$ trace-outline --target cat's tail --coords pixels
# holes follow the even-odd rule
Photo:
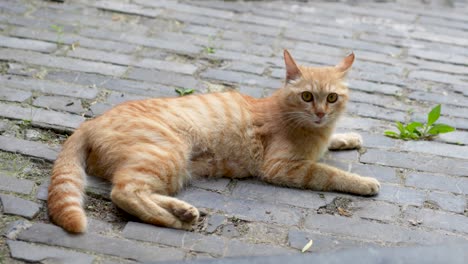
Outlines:
[[[87,225],[87,221],[84,209],[83,210],[84,191],[86,180],[85,166],[87,157],[87,140],[84,129],[77,129],[67,140],[63,146],[63,148],[54,164],[50,183],[48,191],[48,209],[49,215],[52,221],[66,230],[75,233],[81,233],[86,231]]]

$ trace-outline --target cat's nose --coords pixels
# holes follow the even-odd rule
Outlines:
[[[326,114],[323,112],[316,112],[315,115],[320,118],[321,118]]]

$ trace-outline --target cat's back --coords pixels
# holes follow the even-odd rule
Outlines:
[[[116,134],[123,133],[130,137],[134,134],[142,135],[136,131],[145,131],[149,134],[158,131],[163,131],[175,133],[182,137],[197,141],[208,141],[212,140],[216,143],[218,137],[226,137],[232,140],[245,138],[251,126],[251,106],[250,101],[254,99],[236,92],[224,92],[199,95],[193,95],[175,98],[158,98],[125,102],[113,108],[102,115],[88,122],[87,127],[100,128],[94,131],[94,135],[107,133]]]

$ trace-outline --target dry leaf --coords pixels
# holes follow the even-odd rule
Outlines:
[[[415,220],[412,219],[408,220],[410,224],[414,226],[417,226],[423,223],[422,222],[421,220]]]
[[[303,253],[311,248],[313,244],[313,240],[311,240],[303,247],[301,252]]]
[[[344,209],[340,207],[338,207],[337,210],[339,214],[339,215],[349,217],[351,216],[351,213]]]
[[[75,42],[71,44],[71,48],[73,51],[80,45],[78,41],[76,42]]]

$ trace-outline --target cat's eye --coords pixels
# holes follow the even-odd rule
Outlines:
[[[301,96],[302,100],[304,100],[306,102],[311,102],[313,100],[313,96],[311,92],[305,91],[306,92],[302,92]]]
[[[338,98],[338,94],[336,93],[330,93],[327,97],[327,102],[331,103],[335,103],[336,102]]]

